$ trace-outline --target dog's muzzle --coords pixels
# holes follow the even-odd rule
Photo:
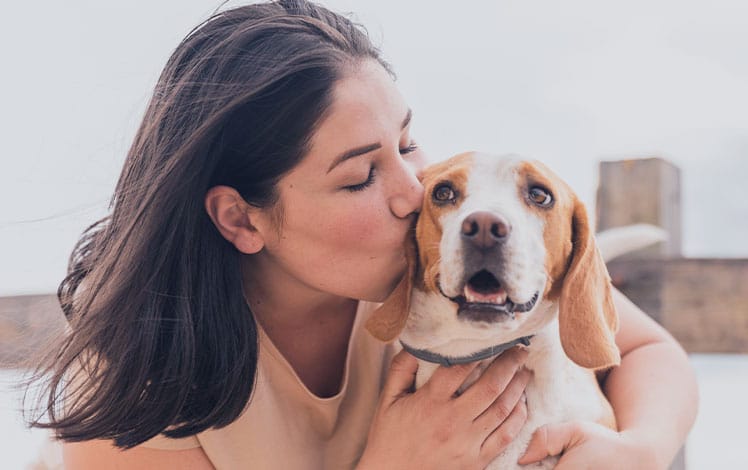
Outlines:
[[[539,292],[536,291],[530,300],[526,302],[518,303],[511,299],[497,277],[490,271],[482,269],[469,278],[462,290],[462,295],[451,297],[445,294],[438,280],[437,285],[441,294],[458,305],[458,315],[470,321],[479,321],[491,323],[498,323],[515,319],[515,314],[529,311],[534,308],[539,298]]]

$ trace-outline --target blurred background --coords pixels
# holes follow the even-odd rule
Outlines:
[[[338,11],[351,12],[368,30],[396,71],[400,89],[414,111],[413,136],[435,161],[467,149],[520,154],[545,161],[574,188],[591,209],[595,206],[599,161],[661,157],[680,170],[681,256],[702,259],[748,258],[748,200],[745,183],[748,173],[748,4],[740,0],[630,0],[626,2],[591,0],[490,0],[457,2],[328,0],[322,3]],[[68,256],[82,230],[104,214],[129,145],[161,69],[179,40],[223,3],[206,0],[103,2],[76,0],[60,2],[6,2],[0,8],[6,21],[0,31],[0,103],[0,342],[19,329],[19,313],[1,305],[24,305],[27,312],[39,310],[18,296],[52,294],[64,275]],[[685,449],[688,469],[748,468],[743,428],[748,419],[748,362],[739,345],[715,355],[716,349],[690,355],[700,382],[702,401],[698,420]],[[20,394],[11,388],[21,371],[0,368],[0,452],[4,457],[3,468],[25,468],[33,459],[45,433],[24,431],[18,412]],[[748,325],[748,302],[731,309]],[[738,283],[733,290],[748,291],[748,286]],[[223,8],[242,4],[228,1]]]

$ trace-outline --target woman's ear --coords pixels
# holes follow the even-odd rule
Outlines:
[[[206,194],[204,202],[206,211],[221,235],[241,252],[247,254],[253,254],[259,252],[264,246],[264,240],[261,233],[256,226],[256,219],[262,218],[262,209],[249,205],[233,187],[219,185],[210,188]]]

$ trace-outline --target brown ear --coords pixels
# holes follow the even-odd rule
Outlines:
[[[604,263],[597,249],[588,221],[587,215],[583,204],[576,199],[572,219],[572,258],[564,280],[559,303],[559,316],[560,336],[564,350],[569,358],[582,367],[593,369],[606,368],[620,364],[620,354],[615,342],[615,333],[618,328],[618,318],[612,299],[610,278]]]
[[[417,269],[417,250],[413,232],[406,241],[405,252],[408,267],[401,281],[381,306],[374,311],[366,322],[365,327],[373,336],[382,341],[389,342],[396,338],[405,326],[408,316],[412,288]]]

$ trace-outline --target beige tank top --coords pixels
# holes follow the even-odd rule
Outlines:
[[[328,398],[320,398],[309,391],[289,364],[261,329],[259,331],[259,357],[257,377],[253,395],[244,413],[231,424],[221,429],[211,429],[185,439],[174,439],[158,436],[141,445],[145,447],[174,450],[201,447],[217,469],[349,469],[355,466],[365,446],[368,430],[389,363],[394,353],[393,346],[383,344],[369,335],[362,326],[377,304],[360,301],[349,342],[343,381],[339,394]]]

